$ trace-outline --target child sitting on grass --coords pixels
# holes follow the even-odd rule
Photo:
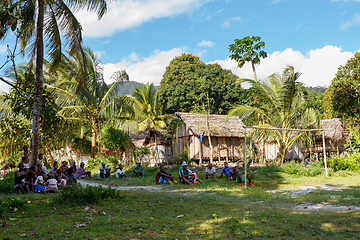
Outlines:
[[[42,193],[46,193],[52,190],[51,188],[47,187],[46,181],[46,175],[44,171],[40,171],[38,176],[34,184],[35,186],[34,185],[35,192]]]
[[[35,173],[32,171],[28,171],[25,178],[22,180],[23,186],[23,187],[27,193],[29,193],[33,191],[34,191],[34,181]]]
[[[77,182],[75,174],[74,176],[73,173],[74,171],[72,167],[70,167],[67,172],[68,174],[66,181],[68,185],[76,184]]]

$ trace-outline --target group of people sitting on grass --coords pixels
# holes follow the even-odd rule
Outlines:
[[[33,192],[43,193],[52,192],[58,192],[60,187],[64,187],[76,183],[78,178],[91,178],[91,171],[85,171],[83,161],[77,169],[75,164],[69,167],[67,162],[63,161],[60,167],[56,161],[48,172],[46,167],[41,162],[43,155],[39,154],[37,162],[37,166],[29,166],[29,164],[25,164],[22,162],[18,164],[18,169],[15,173],[15,184],[14,188],[16,192],[20,192],[19,191],[28,193]]]
[[[224,167],[222,169],[220,177],[224,176],[225,175],[229,183],[232,179],[236,181],[236,183],[240,183],[243,187],[246,180],[247,179],[249,183],[249,185],[254,186],[254,185],[251,181],[251,177],[249,173],[246,174],[246,177],[242,174],[240,170],[238,170],[238,166],[235,164],[230,168],[228,165],[228,163],[224,163]],[[200,179],[197,174],[198,173],[195,169],[195,171],[191,171],[186,162],[183,162],[182,165],[179,170],[179,178],[181,183],[193,185],[193,184],[202,183]],[[205,174],[204,180],[205,179],[215,179],[216,177],[216,170],[212,163],[209,163],[204,172]]]

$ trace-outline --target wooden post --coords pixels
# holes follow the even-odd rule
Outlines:
[[[246,130],[245,128],[244,134],[245,138],[244,143],[244,157],[245,173],[245,189],[247,189],[247,170],[246,155],[246,138],[247,138],[246,134]]]
[[[323,130],[322,134],[323,142],[323,150],[324,156],[325,172],[325,176],[328,177],[327,166],[326,155],[326,151],[325,146],[326,148],[325,143],[325,134]]]

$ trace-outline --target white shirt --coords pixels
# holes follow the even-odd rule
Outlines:
[[[212,167],[212,169],[209,169],[208,166],[205,170],[205,173],[216,173],[215,167]]]
[[[44,180],[42,176],[38,176],[34,184],[35,185],[40,185],[44,183]]]
[[[120,175],[124,175],[125,173],[125,171],[123,170],[117,169],[116,176],[118,179]]]

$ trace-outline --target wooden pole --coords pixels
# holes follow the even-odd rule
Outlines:
[[[247,177],[247,169],[246,156],[247,158],[246,153],[246,140],[247,136],[246,135],[246,130],[244,133],[245,138],[244,141],[244,157],[245,173],[245,189],[247,189],[247,179],[246,181]]]
[[[324,159],[325,169],[325,176],[328,177],[327,166],[326,156],[325,141],[325,135],[324,131],[322,132],[323,146]]]

